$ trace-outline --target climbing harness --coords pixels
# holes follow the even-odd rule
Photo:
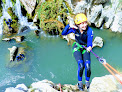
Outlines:
[[[120,76],[122,75],[115,69],[110,65],[109,65],[103,57],[101,58],[91,50],[90,52],[92,52],[96,58],[97,58],[100,63],[102,63],[105,68],[117,79],[115,80],[118,80],[122,86],[122,80],[119,79],[113,72],[113,71],[119,75]],[[87,49],[85,46],[81,46],[86,49]]]
[[[76,43],[77,47],[73,49],[72,54],[76,51],[79,51],[80,53],[80,48],[83,49],[83,45],[78,44],[80,43],[74,42],[72,46],[73,47]],[[86,51],[85,48],[82,52],[83,55]]]

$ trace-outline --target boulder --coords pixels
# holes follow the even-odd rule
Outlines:
[[[6,67],[10,68],[14,67],[18,67],[17,66],[22,64],[25,63],[26,59],[25,52],[25,48],[23,47],[19,47],[13,46],[12,48],[8,48],[10,51],[10,61],[7,60],[6,65]],[[12,61],[14,62],[9,62]]]
[[[97,77],[93,78],[90,86],[90,90],[88,91],[93,92],[121,92],[122,91],[122,87],[120,83],[116,81],[116,79],[111,75],[107,75],[102,77]],[[122,77],[121,78],[122,80]]]
[[[97,46],[101,48],[103,47],[103,39],[100,37],[96,36],[93,42],[93,44],[92,48],[96,47]]]
[[[24,40],[24,36],[13,36],[15,37],[5,38],[1,39],[4,41],[11,41],[13,39],[18,43],[22,42]]]
[[[43,92],[47,92],[45,91],[52,92],[59,92],[57,90],[52,87],[54,87],[54,83],[50,81],[46,80],[42,80],[44,81],[35,82],[31,84],[31,89],[30,87],[29,92],[35,91],[33,92],[37,91],[35,92],[41,92],[39,91]]]
[[[24,40],[24,36],[14,36],[16,37],[12,37],[11,39],[15,39],[17,43],[18,42],[19,43],[23,41]]]
[[[10,41],[12,39],[10,38],[4,38],[1,40],[6,41]]]
[[[14,61],[16,57],[18,51],[18,47],[14,46],[12,48],[8,48],[8,49],[10,52],[10,61]]]
[[[28,88],[24,85],[26,84],[18,84],[15,88],[20,90],[24,91],[24,92],[28,90]]]
[[[25,92],[25,91],[17,89],[13,87],[8,87],[10,88],[6,88],[5,92]]]

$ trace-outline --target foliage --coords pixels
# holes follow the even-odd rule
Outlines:
[[[0,18],[2,15],[2,7],[0,3]]]
[[[12,21],[12,23],[11,27],[14,28],[15,31],[18,31],[18,18],[13,12],[11,7],[8,8],[8,13],[11,17]]]
[[[54,31],[57,31],[61,33],[61,31],[67,23],[66,24],[67,18],[67,12],[71,13],[72,10],[69,8],[67,10],[67,6],[69,7],[67,3],[63,0],[48,0],[42,3],[41,4],[39,8],[38,6],[38,16],[40,20],[40,27],[45,31],[49,33],[50,33],[50,32],[55,34],[56,32]],[[58,19],[59,15],[63,21],[63,23],[58,20]],[[53,32],[51,32],[52,30]]]
[[[13,30],[12,33],[17,33],[18,31],[18,25],[19,27],[18,21],[18,17],[13,13],[15,12],[13,12],[11,7],[9,7],[7,11],[8,13],[11,17],[12,21],[11,26]],[[4,26],[4,34],[8,33],[7,34],[9,33],[9,29],[5,21],[9,21],[5,19],[4,20],[3,24]]]

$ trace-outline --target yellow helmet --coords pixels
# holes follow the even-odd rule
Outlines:
[[[81,13],[80,13],[76,15],[75,18],[75,23],[76,25],[81,23],[87,21],[87,18],[85,14]]]

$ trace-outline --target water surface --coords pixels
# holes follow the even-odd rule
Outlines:
[[[17,43],[14,41],[9,42],[1,41],[0,42],[0,53],[1,51],[0,58],[0,62],[1,60],[0,67],[0,90],[4,91],[6,87],[11,87],[11,86],[15,87],[18,84],[23,83],[27,85],[28,86],[33,82],[39,81],[45,79],[47,79],[54,82],[54,83],[69,84],[76,84],[77,82],[77,64],[73,56],[72,55],[72,47],[67,45],[67,41],[64,40],[59,37],[46,35],[42,33],[41,32],[40,37],[36,37],[33,31],[29,31],[31,32],[26,32],[20,35],[25,35],[25,40],[21,43]],[[92,28],[94,31],[94,37],[99,36],[103,38],[104,40],[104,45],[102,48],[96,47],[92,50],[101,57],[104,57],[110,65],[111,65],[119,71],[122,72],[122,64],[121,60],[122,54],[121,55],[122,49],[122,34],[118,33],[114,33],[107,30],[102,30],[94,28]],[[27,60],[23,63],[22,64],[12,68],[8,67],[9,57],[9,52],[8,48],[11,48],[12,46],[25,47],[26,49],[26,54]],[[91,72],[92,70],[91,81],[93,77],[98,77],[103,76],[109,74],[109,72],[104,68],[102,64],[98,62],[94,55],[91,52]],[[83,77],[84,81],[85,77]]]

